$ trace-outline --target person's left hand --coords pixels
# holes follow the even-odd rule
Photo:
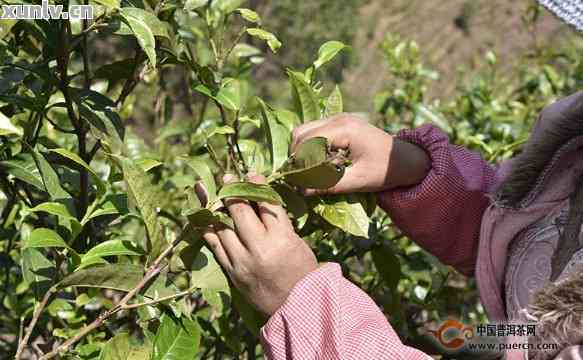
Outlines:
[[[258,215],[249,202],[239,199],[226,199],[225,204],[235,224],[236,231],[225,227],[209,229],[202,235],[234,284],[245,297],[260,311],[271,316],[284,303],[295,284],[305,276],[318,267],[316,257],[310,248],[295,232],[283,206],[258,202]],[[265,183],[264,176],[251,176],[249,180],[258,183]],[[229,183],[235,180],[233,176],[227,175],[224,180]]]

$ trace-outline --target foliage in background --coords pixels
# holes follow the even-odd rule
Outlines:
[[[368,0],[321,1],[306,1],[300,2],[292,0],[280,0],[278,1],[255,1],[263,5],[259,8],[265,16],[266,25],[276,33],[280,38],[285,39],[285,45],[276,58],[275,63],[281,67],[301,67],[311,61],[311,54],[315,54],[321,44],[331,39],[337,40],[347,44],[351,44],[358,30],[361,26],[357,15],[360,7]],[[323,70],[322,77],[327,80],[338,82],[342,82],[342,71],[359,55],[349,51],[339,55],[335,62]]]
[[[472,323],[486,321],[473,283],[439,262],[402,235],[368,195],[304,199],[296,189],[307,186],[326,187],[338,180],[346,164],[345,154],[329,149],[323,139],[314,139],[295,154],[287,154],[291,131],[297,124],[342,112],[342,95],[337,87],[322,84],[327,66],[337,66],[346,47],[317,28],[296,44],[289,45],[292,36],[269,32],[271,18],[262,19],[241,0],[196,0],[155,2],[100,0],[93,3],[100,11],[95,22],[19,21],[2,27],[0,109],[0,263],[4,271],[0,280],[0,352],[29,358],[61,356],[75,359],[258,358],[262,354],[255,334],[263,319],[230,286],[211,253],[202,246],[198,229],[214,221],[230,226],[230,220],[221,210],[220,199],[229,196],[284,203],[298,232],[310,243],[320,261],[341,262],[345,275],[375,298],[405,342],[433,353],[439,352],[423,334],[422,327],[453,315]],[[495,54],[487,53],[482,71],[461,87],[452,99],[442,104],[427,98],[427,90],[438,74],[423,67],[416,44],[390,35],[382,48],[392,80],[374,100],[377,111],[372,120],[392,132],[429,121],[437,124],[450,134],[453,142],[476,149],[494,163],[517,152],[541,106],[582,87],[583,64],[577,54],[582,44],[563,49],[537,50],[517,67],[517,78],[497,77]],[[281,43],[302,56],[281,66],[292,66],[281,86],[292,90],[290,105],[279,108],[281,91],[267,94],[273,105],[253,96],[261,85],[253,77],[269,52],[279,51]],[[242,183],[224,186],[218,180],[224,172],[237,172],[242,178],[250,168],[269,176],[269,187]],[[130,48],[110,59],[92,60],[96,41],[121,42]],[[157,132],[151,136],[133,122],[145,116]],[[296,14],[290,2],[277,2],[277,12]],[[197,196],[196,179],[204,182],[207,196]]]

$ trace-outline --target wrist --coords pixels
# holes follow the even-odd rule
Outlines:
[[[397,187],[412,186],[421,183],[428,173],[431,167],[431,161],[429,156],[424,149],[417,145],[392,137],[392,143],[387,177],[386,190]]]

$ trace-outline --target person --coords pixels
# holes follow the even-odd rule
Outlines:
[[[514,350],[504,353],[507,358],[566,359],[583,359],[583,241],[580,236],[583,213],[583,90],[544,108],[536,122],[528,141],[519,156],[493,167],[475,153],[449,143],[447,136],[435,126],[427,124],[415,129],[406,129],[393,136],[350,114],[307,123],[294,130],[291,151],[305,140],[317,136],[326,137],[334,148],[349,150],[352,164],[335,187],[324,190],[306,189],[307,196],[360,192],[376,192],[380,205],[404,233],[442,261],[468,276],[476,276],[481,301],[491,321],[536,321],[537,331],[532,343],[555,343],[559,348],[545,351]],[[312,250],[295,232],[283,206],[259,202],[255,208],[247,201],[232,198],[224,200],[236,228],[208,228],[203,237],[237,288],[260,311],[270,316],[261,331],[261,340],[267,359],[432,359],[426,353],[403,344],[375,302],[360,289],[343,277],[340,266],[334,263],[319,264]],[[554,7],[561,1],[548,1],[549,8],[576,26],[581,24]],[[562,3],[575,6],[568,15],[574,15],[583,5],[575,0]],[[250,181],[262,183],[266,178],[252,174]],[[236,179],[228,174],[224,180],[230,182]]]

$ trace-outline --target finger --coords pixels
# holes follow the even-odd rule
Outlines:
[[[219,227],[215,231],[219,238],[220,242],[231,262],[231,264],[235,264],[248,255],[249,252],[242,242],[239,236],[231,229],[227,227]]]
[[[209,246],[211,250],[214,254],[217,260],[224,268],[228,270],[232,269],[232,264],[231,260],[227,254],[221,243],[219,236],[215,232],[214,230],[209,228],[203,232],[203,238]]]
[[[266,202],[258,202],[259,215],[264,225],[268,230],[275,227],[283,225],[291,225],[285,209],[281,205],[273,204]],[[264,176],[260,175],[249,175],[249,181],[254,183],[261,184],[265,184],[266,180]]]
[[[253,209],[247,201],[233,198],[227,198],[224,202],[233,220],[238,233],[240,235],[241,239],[245,245],[249,245],[249,241],[265,234],[265,227]],[[233,177],[225,176],[224,181],[227,183],[233,181]]]
[[[309,139],[315,137],[324,137],[328,139],[328,143],[334,148],[339,149],[348,149],[350,145],[350,137],[346,135],[351,131],[350,126],[351,122],[344,121],[340,118],[327,119],[319,126],[314,127],[294,135],[291,147],[291,153],[295,152],[300,144]]]
[[[297,127],[293,130],[292,138],[292,142],[291,144],[292,146],[296,144],[296,139],[302,137],[305,133],[314,129],[322,126],[333,119],[334,118],[326,118],[328,119],[323,119],[315,121],[308,122]]]

